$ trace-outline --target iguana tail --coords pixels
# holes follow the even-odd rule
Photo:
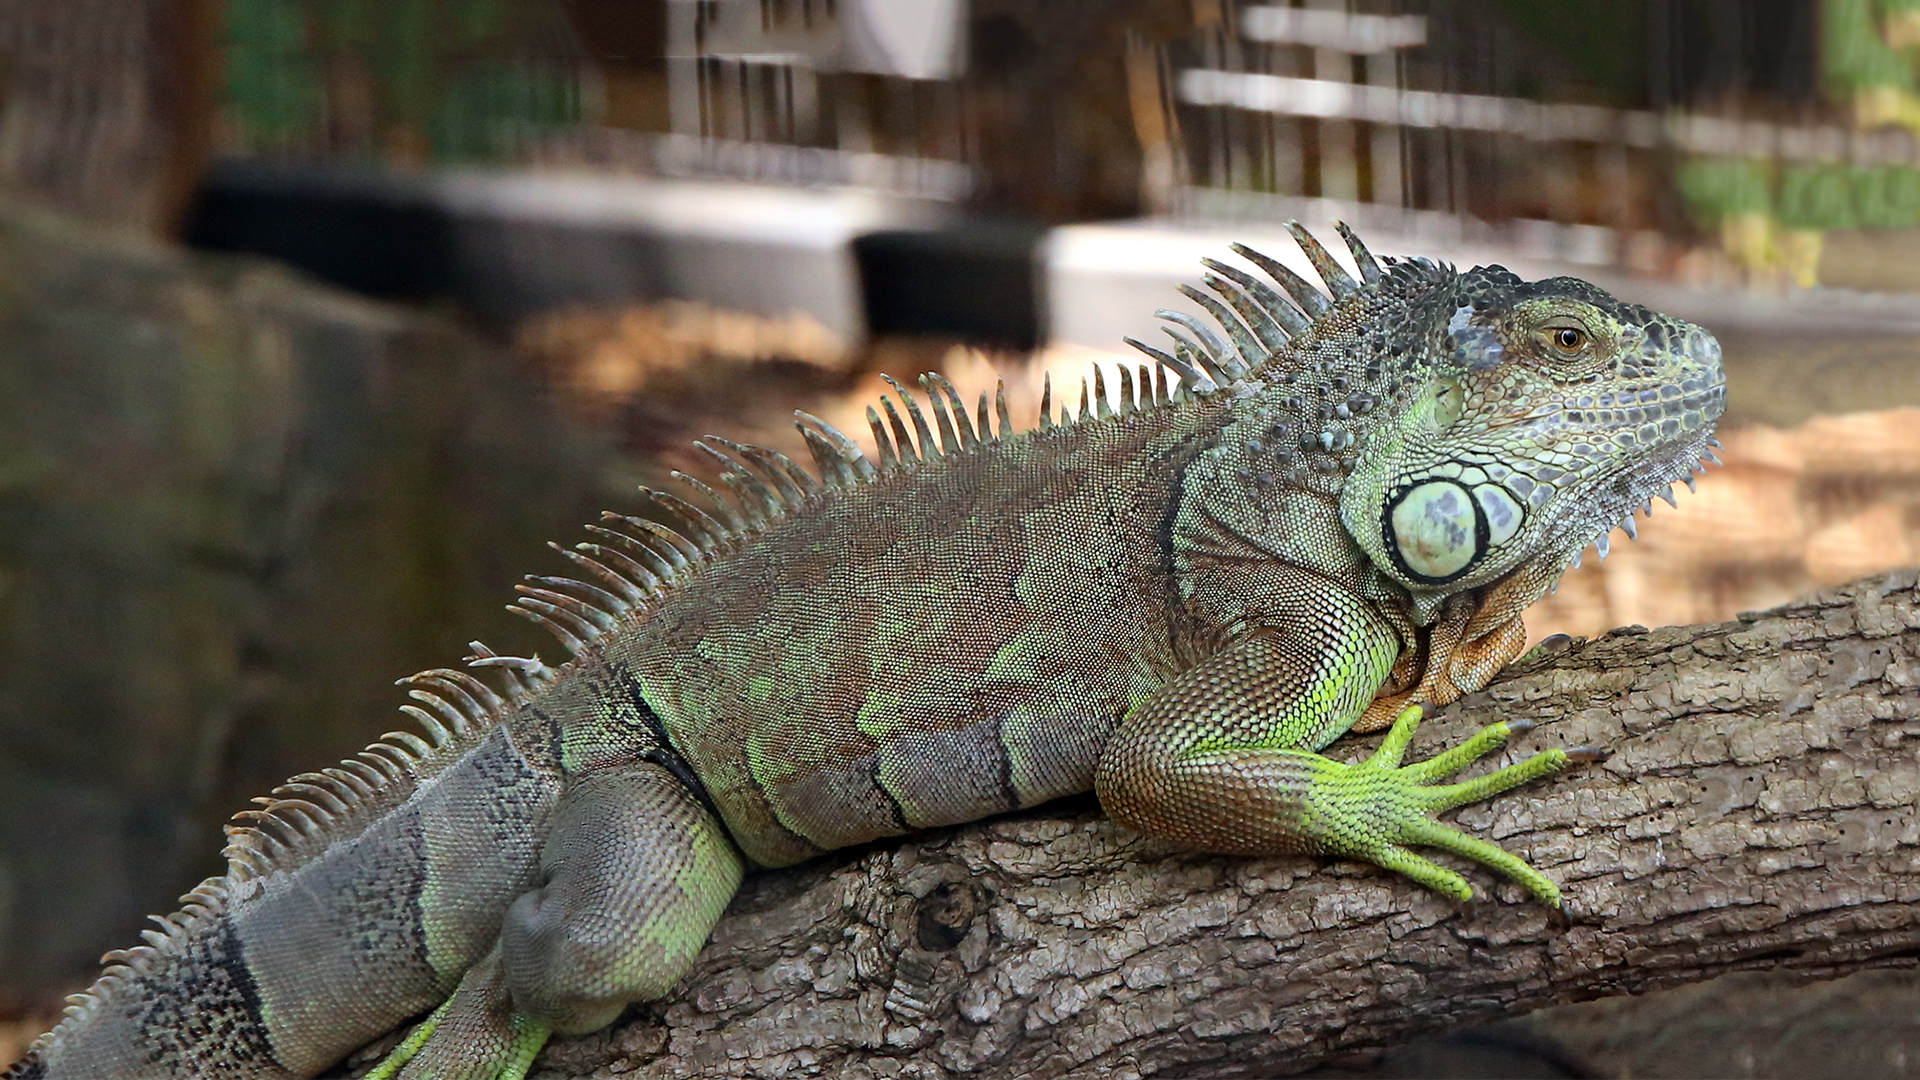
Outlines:
[[[515,708],[465,673],[436,670],[409,680],[438,718],[418,709],[429,737],[394,733],[339,767],[296,777],[229,830],[228,874],[205,881],[183,898],[183,908],[143,934],[147,944],[106,956],[107,970],[89,991],[72,998],[65,1019],[4,1074],[4,1080],[216,1076],[238,1080],[278,1080],[315,1075],[358,1047],[446,1000],[466,970],[492,950],[506,909],[538,876],[544,822],[563,787],[559,776],[524,757],[501,722]]]

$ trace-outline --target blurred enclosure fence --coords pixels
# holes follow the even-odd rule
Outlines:
[[[1920,226],[1920,98],[1914,94],[1920,23],[1909,0],[1590,0],[1546,6],[1519,0],[1304,0],[1304,6],[1225,0],[410,0],[224,0],[215,150],[226,154],[371,161],[527,163],[656,175],[865,187],[1061,222],[1144,212],[1212,222],[1329,214],[1314,199],[1379,230],[1437,241],[1493,238],[1537,257],[1722,283],[1757,278],[1878,288],[1900,277],[1859,233]]]
[[[164,230],[176,225],[209,161],[234,158],[287,164],[348,163],[392,170],[464,164],[868,188],[1057,223],[1152,213],[1190,222],[1343,214],[1377,230],[1432,240],[1498,240],[1540,257],[1715,283],[1756,280],[1903,290],[1920,287],[1920,273],[1885,234],[1920,226],[1919,4],[1914,0],[1568,0],[880,0],[0,0],[0,178],[91,216]]]
[[[673,176],[705,176],[780,183],[851,185],[942,199],[963,198],[972,186],[960,78],[966,67],[968,10],[965,0],[763,0],[727,3],[674,0],[642,5],[618,0],[569,0],[574,25],[599,64],[600,111],[594,121],[553,137],[542,149],[541,160]]]
[[[1731,4],[1596,0],[1568,5],[1438,0],[1423,4],[1340,5],[1309,2],[1306,8],[1264,4],[1232,5],[1216,31],[1168,47],[1171,110],[1186,138],[1161,200],[1181,216],[1204,218],[1307,216],[1303,200],[1328,199],[1395,233],[1438,240],[1496,239],[1531,257],[1704,279],[1783,275],[1800,284],[1873,285],[1872,277],[1822,257],[1824,235],[1837,230],[1906,228],[1920,222],[1914,69],[1920,37],[1910,4],[1852,0]],[[1687,259],[1696,239],[1706,239],[1704,258]]]

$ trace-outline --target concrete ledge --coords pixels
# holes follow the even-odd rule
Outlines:
[[[614,303],[683,297],[774,317],[802,310],[851,341],[865,336],[866,323],[852,241],[866,232],[939,226],[952,212],[944,204],[848,188],[801,188],[729,182],[457,171],[408,176],[335,168],[289,168],[230,163],[213,170],[187,234],[194,246],[276,257],[348,288],[387,298],[451,297],[489,323],[508,323],[540,310],[571,302]]]

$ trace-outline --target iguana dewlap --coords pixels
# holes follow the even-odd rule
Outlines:
[[[1725,399],[1718,343],[1705,331],[1565,277],[1527,284],[1505,270],[1376,259],[1343,227],[1359,280],[1295,226],[1331,297],[1255,251],[1235,249],[1268,277],[1209,260],[1208,292],[1186,290],[1219,325],[1169,312],[1171,343],[1110,392],[1097,371],[1077,410],[1016,434],[1002,399],[970,413],[942,378],[870,411],[878,458],[803,413],[815,474],[768,450],[705,439],[724,494],[688,477],[689,499],[648,491],[648,518],[609,518],[572,552],[580,578],[531,578],[516,609],[550,628],[574,655],[558,668],[477,648],[472,667],[498,669],[500,692],[464,671],[432,670],[409,679],[423,735],[396,733],[337,767],[296,777],[229,830],[229,873],[198,886],[140,947],[109,955],[107,972],[6,1077],[307,1077],[412,1017],[429,1014],[374,1076],[519,1078],[549,1034],[603,1027],[630,1002],[666,995],[692,962],[749,865],[784,866],[844,845],[977,818],[1093,788],[1118,822],[1222,853],[1324,852],[1369,860],[1461,900],[1469,883],[1410,849],[1433,847],[1485,864],[1557,906],[1558,888],[1521,860],[1431,817],[1596,755],[1555,749],[1461,784],[1442,782],[1525,727],[1500,723],[1428,762],[1400,766],[1421,710],[1483,685],[1525,642],[1520,615],[1578,555],[1699,463]],[[1343,732],[1395,726],[1370,760],[1346,765],[1318,753]]]

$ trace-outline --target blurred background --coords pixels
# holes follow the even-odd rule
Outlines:
[[[0,1058],[92,979],[97,958],[219,864],[217,826],[251,796],[396,727],[394,676],[456,660],[474,636],[510,653],[554,648],[500,610],[520,573],[558,571],[541,546],[693,461],[687,442],[708,431],[799,452],[790,410],[804,407],[857,434],[881,376],[943,370],[969,395],[1003,380],[1024,423],[1046,374],[1066,386],[1153,326],[1204,257],[1239,239],[1302,266],[1279,224],[1352,222],[1377,252],[1506,265],[1529,277],[1568,272],[1710,327],[1724,342],[1731,384],[1724,467],[1576,573],[1528,619],[1534,635],[1722,619],[1920,559],[1920,0],[425,0],[0,0]],[[1911,974],[1878,973],[1804,990],[1758,975],[1665,996],[1560,1008],[1348,1065],[1341,1075],[1440,1075],[1460,1052],[1485,1076],[1509,1053],[1521,1075],[1893,1075],[1920,1061]]]

